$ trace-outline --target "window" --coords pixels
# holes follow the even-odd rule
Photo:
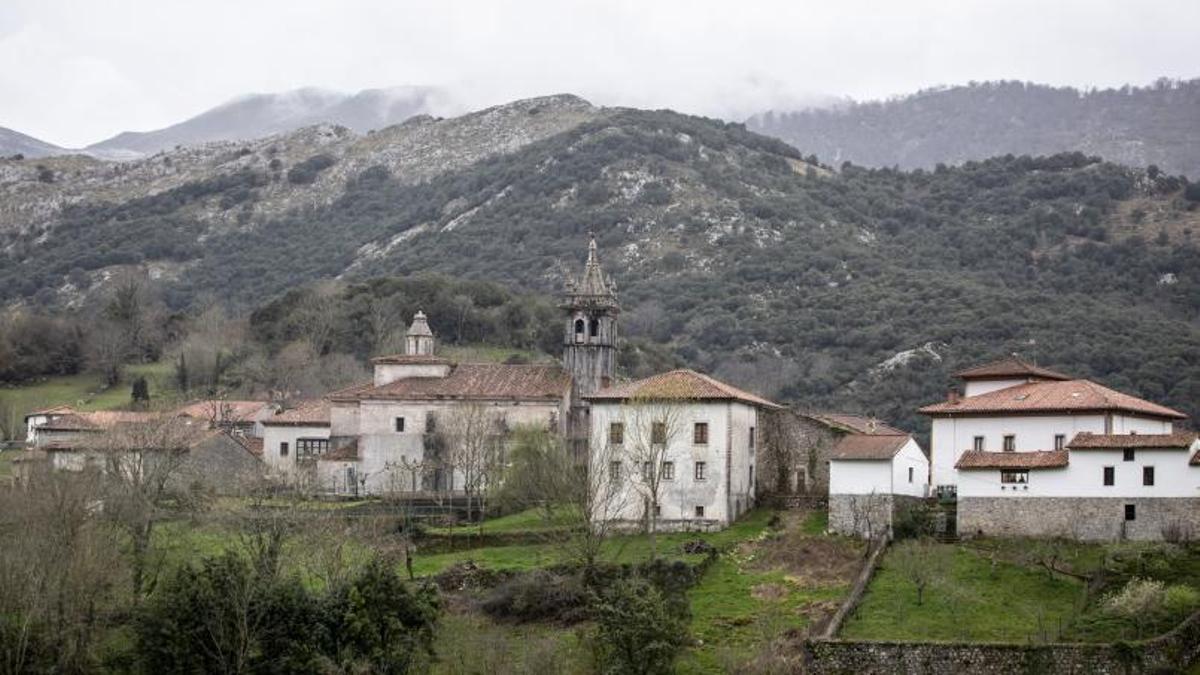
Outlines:
[[[912,467],[908,467],[907,473],[908,477],[908,481],[909,483],[913,483],[914,479],[914,468]]]
[[[1065,434],[1056,434],[1054,437],[1054,446],[1053,446],[1055,450],[1062,450],[1065,446]]]
[[[1002,484],[1028,484],[1028,470],[1006,470],[1001,472],[1000,479]]]
[[[405,431],[405,417],[396,417],[394,420],[395,431],[398,433],[401,433]]]
[[[657,445],[661,445],[666,443],[667,431],[665,422],[653,422],[651,426],[651,443]]]
[[[661,517],[661,505],[659,504],[655,504],[654,507],[654,515],[656,518]]]
[[[589,334],[593,337],[597,337],[599,334],[599,322],[597,318],[592,318],[589,323]]]
[[[696,505],[694,512],[696,518],[705,518],[705,507],[700,505]]]
[[[695,463],[695,480],[706,480],[706,462],[700,461]]]
[[[609,471],[610,480],[616,481],[620,479],[621,475],[621,463],[617,461],[610,462]]]
[[[708,424],[705,422],[698,422],[694,424],[693,439],[693,443],[701,445],[708,443]]]
[[[329,448],[329,439],[305,438],[301,438],[296,441],[296,456],[299,461],[315,458],[325,454]]]
[[[623,423],[617,422],[612,422],[609,427],[609,441],[610,445],[619,446],[623,444],[624,432],[624,427]]]
[[[750,465],[748,476],[749,479],[748,484],[750,489],[753,490],[754,486],[754,467]]]
[[[661,469],[661,478],[665,480],[674,480],[674,465],[673,461],[663,461]]]
[[[1126,504],[1124,507],[1124,519],[1127,521],[1132,521],[1136,520],[1136,504]]]
[[[973,441],[973,450],[977,452],[981,452],[985,450],[985,445],[984,436],[974,436]]]
[[[644,481],[649,481],[653,479],[652,468],[652,462],[648,461],[644,461],[642,465],[642,471],[641,476]]]
[[[1143,484],[1145,486],[1154,486],[1155,482],[1155,471],[1153,466],[1144,466],[1142,470]]]
[[[583,319],[577,319],[574,323],[574,341],[577,343],[582,343],[586,340],[585,331],[585,324]]]
[[[284,457],[288,456],[289,446],[288,442],[281,442],[279,446],[280,452],[280,456]]]
[[[1123,461],[1130,462],[1135,461],[1135,450],[1132,448],[1125,448],[1123,452]]]
[[[1113,486],[1115,483],[1115,468],[1110,466],[1103,467],[1103,486]]]
[[[748,446],[751,451],[755,450],[756,444],[756,431],[755,427],[750,427],[748,434]]]
[[[1010,434],[1011,435],[1003,435],[1003,451],[1007,452],[1011,452],[1015,451],[1015,436]]]

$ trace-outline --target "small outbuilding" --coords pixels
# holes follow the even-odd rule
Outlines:
[[[925,453],[910,434],[852,434],[844,436],[832,449],[830,455],[829,502],[829,524],[833,531],[843,534],[874,538],[890,532],[895,515],[900,509],[912,507],[928,495],[929,477],[929,462]]]

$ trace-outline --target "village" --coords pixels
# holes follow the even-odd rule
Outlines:
[[[921,672],[953,672],[971,658],[1002,671],[1036,660],[1071,669],[1106,668],[1124,658],[1113,641],[1140,638],[1141,662],[1171,667],[1193,650],[1191,617],[1167,637],[1155,637],[1194,610],[1190,586],[1200,487],[1200,440],[1176,410],[1010,355],[959,371],[945,399],[918,409],[931,422],[928,441],[862,411],[821,411],[788,407],[695,370],[675,369],[636,379],[618,378],[621,305],[592,238],[581,273],[567,278],[560,301],[561,363],[477,362],[444,357],[427,315],[418,309],[395,341],[404,351],[372,358],[372,378],[310,398],[211,398],[131,410],[85,410],[62,404],[26,414],[24,443],[10,451],[9,499],[62,493],[77,478],[133,545],[134,597],[148,593],[148,573],[172,560],[186,570],[215,551],[246,550],[253,563],[335,584],[368,549],[455,606],[426,648],[439,672],[479,672],[470,635],[488,634],[511,672],[540,668],[543,656],[567,672],[592,668],[580,644],[596,638],[584,589],[611,564],[634,565],[640,576],[670,564],[692,607],[690,628],[659,617],[643,628],[677,644],[681,672],[846,672],[888,672],[894,662],[922,658]],[[575,626],[536,638],[547,652],[535,657],[521,646],[530,634],[502,627],[515,617],[518,626]],[[963,655],[989,640],[1035,644],[1017,653],[1004,646]],[[1002,608],[1014,620],[999,624],[981,618]],[[458,666],[435,655],[457,654]]]

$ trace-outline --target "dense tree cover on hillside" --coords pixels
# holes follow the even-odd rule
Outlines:
[[[1181,173],[1200,179],[1200,80],[1177,82],[1164,79],[1150,86],[1086,91],[1011,81],[988,82],[930,90],[895,99],[819,109],[768,112],[751,118],[747,124],[754,130],[777,137],[829,161],[849,161],[874,167],[931,168],[940,163],[957,163],[1007,154],[1048,154],[1079,149],[1118,163],[1140,166],[1157,165],[1173,173]]]
[[[1131,170],[1074,152],[1046,157],[1008,156],[925,172],[845,166],[835,173],[781,143],[730,125],[664,112],[626,111],[426,182],[404,185],[379,167],[362,172],[333,204],[249,223],[246,230],[208,236],[202,244],[179,234],[189,231],[168,204],[193,199],[254,199],[254,176],[233,176],[116,207],[79,206],[108,214],[72,230],[84,243],[65,243],[44,261],[41,284],[80,265],[71,255],[151,256],[124,226],[137,222],[174,242],[164,250],[203,249],[166,295],[179,308],[206,294],[248,308],[286,294],[255,314],[251,334],[275,348],[305,331],[324,353],[334,349],[363,358],[380,348],[378,335],[362,328],[397,293],[391,312],[406,318],[421,305],[444,341],[487,342],[557,352],[558,317],[551,306],[565,272],[579,272],[589,230],[599,239],[603,263],[620,285],[623,337],[639,346],[622,355],[628,373],[680,361],[801,406],[851,408],[884,416],[903,426],[922,428],[914,407],[943,397],[955,368],[1013,352],[1197,414],[1200,378],[1185,366],[1200,359],[1200,281],[1189,270],[1197,251],[1188,223],[1196,211],[1185,180],[1156,171]],[[431,272],[469,281],[455,288],[423,289],[417,279],[352,283],[337,292],[332,328],[322,335],[285,316],[313,291],[286,292],[324,278],[407,277]],[[1132,202],[1156,208],[1155,218],[1133,225],[1119,211]],[[510,296],[468,280],[489,280],[517,290]],[[23,277],[24,264],[0,273]]]

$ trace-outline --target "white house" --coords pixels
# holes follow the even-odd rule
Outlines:
[[[830,452],[829,519],[831,529],[842,534],[853,534],[872,538],[888,531],[897,511],[928,496],[929,478],[929,460],[912,435],[900,433],[876,433],[872,434],[849,434],[842,437]]]
[[[945,401],[919,409],[932,418],[933,481],[939,493],[957,495],[957,527],[960,534],[1055,536],[1098,540],[1124,538],[1160,539],[1179,529],[1195,530],[1200,523],[1200,470],[1190,464],[1197,447],[1194,433],[1174,433],[1174,422],[1186,417],[1175,410],[1011,357],[957,373],[965,383],[965,396],[952,395]]]
[[[593,500],[602,511],[595,514],[598,518],[641,526],[654,511],[657,527],[667,530],[723,528],[755,505],[756,461],[760,451],[761,414],[780,407],[767,400],[691,370],[677,370],[598,390],[586,398],[591,404],[590,472],[603,472],[607,479],[600,484],[601,495]]]

